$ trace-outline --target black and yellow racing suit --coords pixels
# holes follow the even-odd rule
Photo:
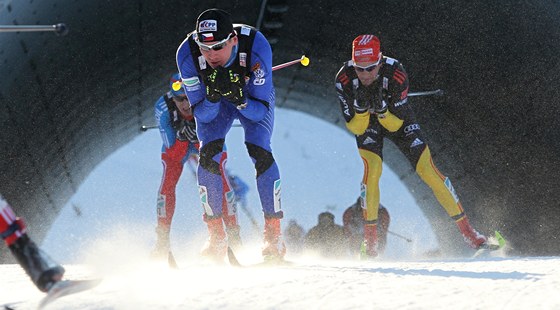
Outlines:
[[[461,220],[464,216],[463,209],[449,179],[442,174],[433,163],[430,151],[408,100],[409,83],[407,75],[401,63],[393,58],[383,57],[377,78],[372,85],[366,86],[376,88],[375,94],[379,94],[377,100],[385,100],[388,106],[387,111],[382,114],[375,113],[373,107],[363,113],[357,113],[354,108],[357,90],[361,87],[366,87],[360,83],[351,61],[346,62],[336,75],[335,84],[339,100],[346,123],[347,128],[355,135],[359,152],[364,164],[364,174],[362,182],[361,196],[365,202],[365,214],[366,224],[377,224],[379,199],[379,180],[382,172],[383,148],[384,137],[390,139],[408,159],[424,182],[431,188],[439,202],[450,216],[456,221]]]

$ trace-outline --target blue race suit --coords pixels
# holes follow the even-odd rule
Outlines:
[[[213,70],[203,57],[193,37],[194,32],[190,33],[178,48],[177,55],[177,63],[187,95],[193,107],[198,130],[198,136],[201,142],[201,156],[198,171],[198,180],[201,199],[208,217],[220,217],[222,201],[220,172],[217,167],[225,137],[235,119],[239,120],[244,130],[246,146],[255,166],[257,186],[265,218],[283,218],[280,202],[280,177],[278,167],[272,155],[271,142],[274,118],[275,93],[272,80],[272,49],[262,33],[247,25],[233,24],[238,38],[238,44],[233,48],[231,57],[225,66],[246,81],[243,91],[247,96],[247,107],[239,111],[234,104],[223,98],[215,104],[206,98],[206,83],[208,76]]]

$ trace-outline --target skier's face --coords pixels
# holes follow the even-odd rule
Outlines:
[[[371,85],[377,78],[380,68],[382,64],[379,62],[376,63],[372,62],[365,62],[361,63],[355,63],[354,69],[362,85],[367,86]]]
[[[181,114],[185,115],[183,116],[188,116],[192,114],[190,103],[187,98],[186,95],[176,96],[172,98]]]
[[[221,65],[222,67],[226,64],[229,59],[232,52],[233,47],[239,42],[237,36],[235,36],[230,38],[223,42],[223,44],[220,49],[217,50],[213,48],[207,49],[209,48],[199,48],[203,56],[212,68],[216,68]],[[208,42],[204,44],[211,46],[215,44],[220,43],[218,40],[213,42]]]

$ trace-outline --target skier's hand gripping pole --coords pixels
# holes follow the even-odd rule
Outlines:
[[[281,64],[277,65],[272,67],[272,71],[274,71],[299,63],[304,66],[308,66],[309,64],[309,58],[304,55],[302,55],[301,58],[294,60]]]

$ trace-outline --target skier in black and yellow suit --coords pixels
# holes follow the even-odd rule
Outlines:
[[[382,151],[384,137],[391,139],[408,159],[420,177],[433,191],[437,199],[451,218],[455,220],[467,243],[474,248],[478,248],[488,240],[472,228],[449,179],[440,172],[433,163],[429,148],[415,119],[414,114],[408,102],[409,80],[401,63],[395,59],[383,56],[381,52],[379,39],[373,35],[360,35],[353,41],[352,60],[346,62],[336,75],[335,84],[347,128],[356,136],[359,152],[364,164],[364,175],[362,183],[361,195],[365,204],[365,223],[364,230],[365,256],[370,257],[377,257],[377,224],[379,201],[379,181],[382,171]]]

